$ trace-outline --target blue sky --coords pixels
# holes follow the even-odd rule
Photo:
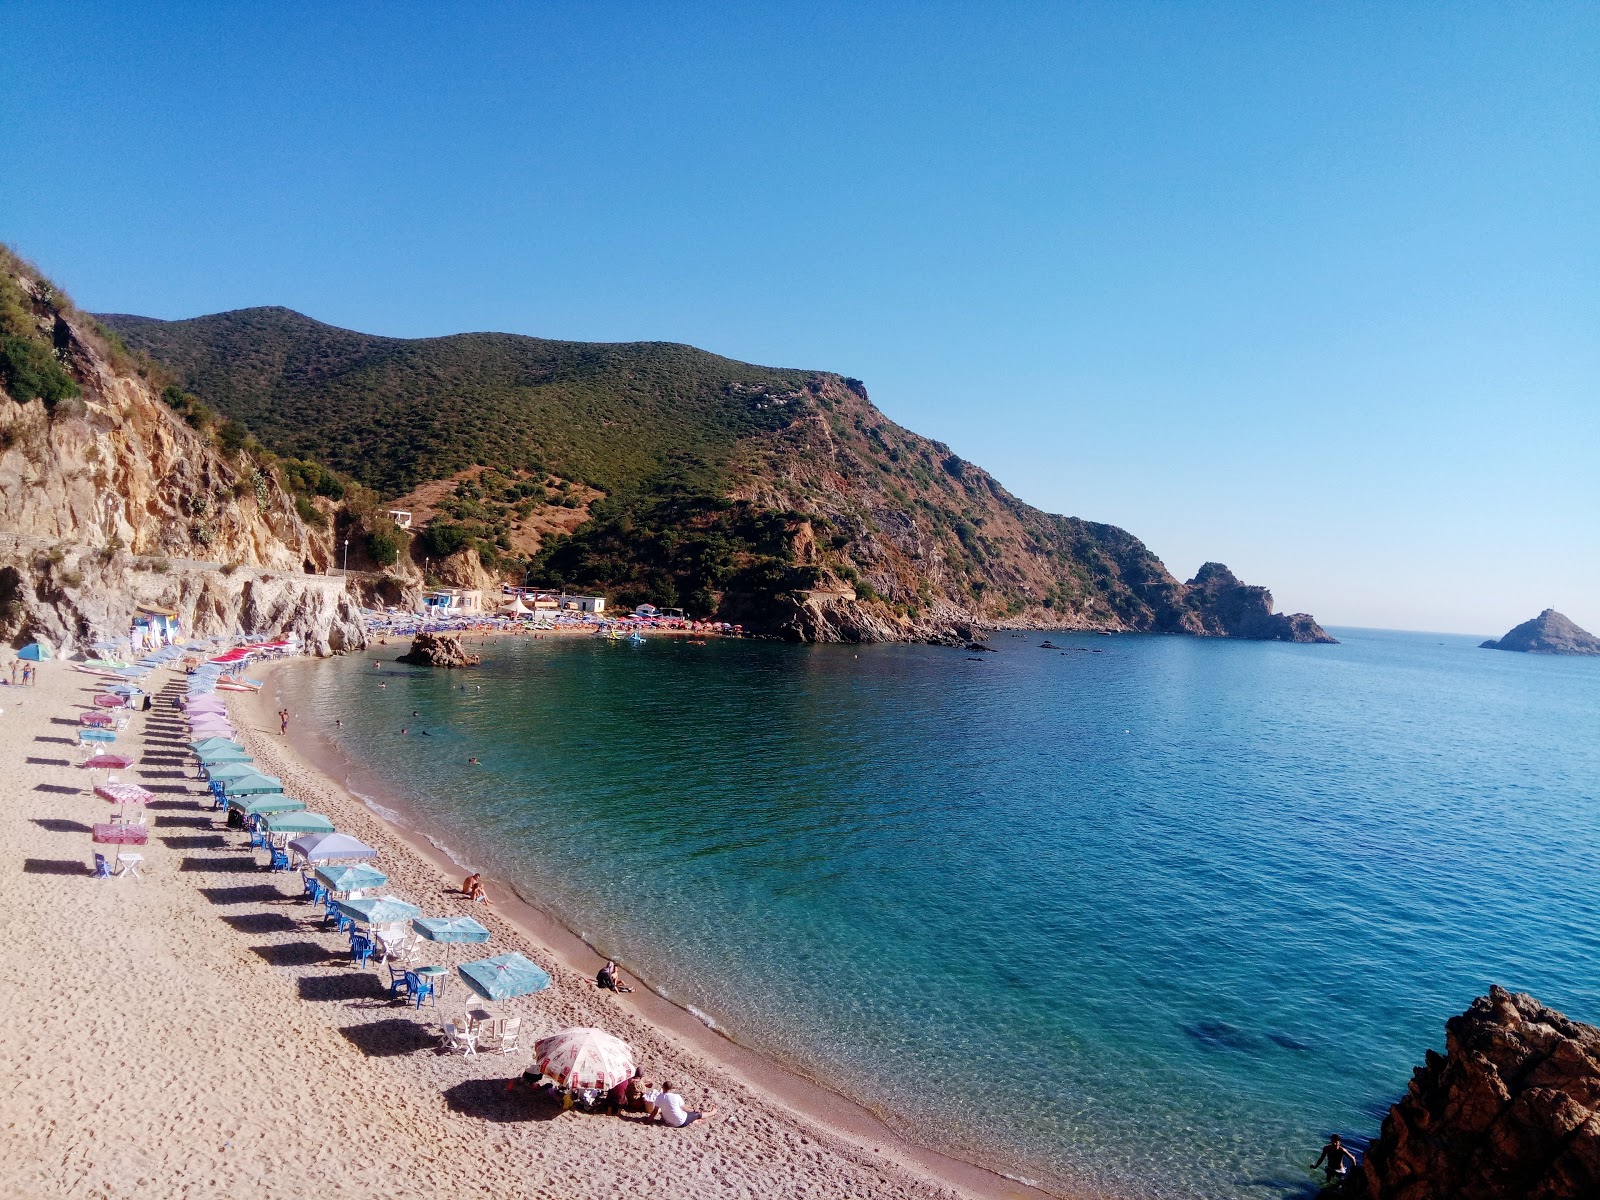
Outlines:
[[[862,378],[890,418],[953,445],[1033,504],[1131,528],[1183,578],[1211,557],[1327,623],[1498,633],[1550,604],[1600,631],[1600,5],[681,5],[195,6],[0,5],[8,65],[0,84],[0,236],[43,265],[87,307],[171,317],[279,303],[339,325],[403,336],[488,328],[575,339],[685,341],[749,361],[835,370]]]

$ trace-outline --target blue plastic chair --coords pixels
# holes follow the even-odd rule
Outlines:
[[[411,993],[411,973],[406,971],[397,972],[391,963],[388,967],[390,978],[389,991],[390,999],[410,999]]]
[[[308,875],[303,875],[302,879],[303,885],[303,898],[311,900],[315,902],[317,895],[319,885],[314,876]]]
[[[350,949],[352,964],[358,966],[365,966],[374,952],[374,948],[370,939],[363,935],[352,932],[350,940]]]
[[[433,996],[435,987],[433,979],[424,979],[413,971],[406,971],[405,976],[405,982],[410,991],[416,1007],[420,1008],[423,1000]]]
[[[330,904],[324,916],[324,924],[331,918],[334,923],[335,932],[345,932],[354,928],[355,922]]]
[[[289,857],[286,851],[280,848],[272,848],[269,869],[275,872],[280,871],[287,871],[292,869]]]
[[[95,862],[94,877],[98,879],[108,879],[113,877],[109,862],[103,854],[97,852],[94,856]]]
[[[249,833],[249,848],[256,848],[265,847],[267,843],[265,831],[258,827],[252,827]]]

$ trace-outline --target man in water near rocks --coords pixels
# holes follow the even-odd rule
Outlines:
[[[1319,1157],[1312,1165],[1313,1170],[1325,1164],[1326,1184],[1331,1185],[1337,1180],[1341,1182],[1347,1177],[1349,1172],[1356,1164],[1356,1159],[1353,1153],[1343,1145],[1341,1136],[1336,1133],[1330,1135],[1328,1144],[1324,1146]]]

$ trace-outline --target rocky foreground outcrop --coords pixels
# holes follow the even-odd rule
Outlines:
[[[414,638],[411,648],[407,653],[398,657],[397,661],[413,665],[451,668],[477,665],[481,663],[481,656],[469,653],[462,645],[459,636],[426,632],[420,632]]]
[[[1553,609],[1546,609],[1538,617],[1518,625],[1497,641],[1492,639],[1481,643],[1481,648],[1532,653],[1567,655],[1600,655],[1600,638],[1578,626],[1568,618]]]
[[[1370,1200],[1575,1200],[1600,1196],[1600,1031],[1542,1006],[1535,998],[1493,986],[1488,996],[1476,999],[1465,1013],[1446,1022],[1446,1055],[1429,1051],[1425,1065],[1415,1070],[1407,1095],[1393,1107],[1347,1191]]]

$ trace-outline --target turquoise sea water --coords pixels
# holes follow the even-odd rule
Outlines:
[[[323,662],[278,677],[295,719],[330,732],[341,715],[340,745],[457,854],[523,890],[664,993],[736,1035],[902,1121],[918,1137],[1047,1185],[1089,1184],[1138,1196],[1274,1197],[1310,1194],[1309,1163],[1329,1130],[1369,1136],[1449,1017],[1497,981],[1589,1021],[1600,1020],[1600,662],[1478,651],[1470,638],[1343,630],[1341,646],[1293,646],[1163,637],[1050,635],[1065,654],[1037,648],[1043,636],[995,636],[990,656],[926,647],[793,647],[774,644],[494,640],[475,672],[434,672],[356,658]]]

